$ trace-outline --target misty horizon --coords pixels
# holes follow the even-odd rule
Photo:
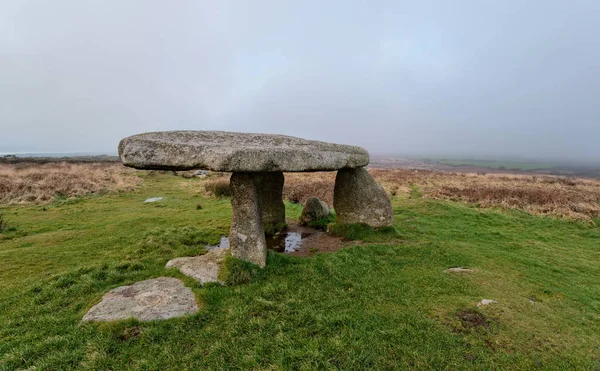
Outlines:
[[[217,4],[186,1],[169,4],[162,2],[80,2],[61,0],[43,4],[12,0],[0,4],[0,114],[0,153],[114,153],[121,138],[143,132],[171,130],[215,130],[282,134],[317,140],[362,146],[375,155],[548,161],[590,164],[600,164],[600,105],[595,101],[600,94],[600,2],[589,1],[524,3],[514,0],[500,3],[427,1],[419,3],[380,1],[366,3],[344,2],[252,3],[224,1]]]

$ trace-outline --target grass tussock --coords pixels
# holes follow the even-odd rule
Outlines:
[[[212,196],[221,198],[222,197],[231,197],[232,195],[230,184],[229,177],[219,177],[219,178],[209,180],[204,183],[204,187],[207,194]]]
[[[0,213],[0,233],[3,233],[8,227],[8,225],[3,213]]]
[[[78,164],[62,162],[64,163],[31,164],[25,163],[11,164],[0,164],[0,204],[48,203],[58,198],[69,198],[101,193],[131,191],[143,180],[134,174],[134,170],[127,169],[120,164],[110,163],[98,163]]]
[[[218,277],[225,285],[230,286],[245,284],[251,282],[258,272],[260,268],[256,265],[243,260],[238,259],[228,254],[225,258],[219,270]]]

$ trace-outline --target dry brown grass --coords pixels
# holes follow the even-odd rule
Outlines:
[[[475,203],[483,207],[497,207],[505,209],[518,209],[534,214],[547,214],[561,217],[588,221],[600,217],[600,180],[547,176],[500,174],[462,174],[415,170],[369,169],[371,173],[390,195],[401,197],[415,197],[411,190],[417,189],[422,197]],[[47,203],[58,197],[73,197],[96,193],[126,191],[133,190],[141,181],[134,171],[116,163],[71,164],[66,163],[30,164],[23,163],[11,165],[0,164],[0,204]],[[285,173],[284,198],[292,202],[303,204],[308,197],[316,196],[332,207],[335,172],[318,172],[314,173]],[[229,174],[212,174],[203,184],[208,194],[227,196]]]
[[[411,197],[411,189],[417,188],[422,197],[475,203],[482,207],[498,207],[504,209],[518,209],[534,214],[547,214],[565,218],[589,221],[600,217],[600,180],[546,176],[501,174],[462,174],[415,170],[369,169],[369,171],[391,196]],[[284,197],[292,202],[303,203],[308,197],[315,196],[332,206],[335,173],[327,172],[323,173],[294,173],[285,175]]]
[[[336,172],[316,172],[314,173],[286,173],[283,193],[285,199],[295,203],[304,204],[309,197],[316,197],[326,202],[329,206],[333,206],[333,195]]]
[[[482,207],[497,207],[505,209],[518,209],[534,214],[548,214],[571,219],[590,220],[600,217],[600,180],[547,176],[502,174],[462,174],[412,170],[376,170],[370,170],[377,180],[388,192],[406,196],[410,194],[411,186],[418,187],[423,197],[469,202],[478,204]]]
[[[0,204],[48,203],[57,197],[69,198],[90,194],[108,192],[116,192],[133,190],[142,180],[136,175],[134,170],[128,169],[117,163],[93,163],[83,164],[61,163],[36,164],[20,163],[15,165],[0,164]]]

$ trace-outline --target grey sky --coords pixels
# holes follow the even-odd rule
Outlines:
[[[280,133],[322,140],[361,145],[373,152],[485,156],[544,157],[592,160],[600,157],[600,0],[408,1],[266,1],[36,0],[0,0],[0,152],[33,151],[114,151],[121,137],[145,131],[181,129],[220,130]]]

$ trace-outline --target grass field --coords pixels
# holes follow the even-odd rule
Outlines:
[[[494,369],[600,369],[600,228],[596,225],[515,211],[477,208],[464,203],[422,197],[417,185],[393,198],[396,234],[365,230],[350,230],[348,236],[362,239],[337,252],[300,258],[270,252],[267,267],[250,283],[233,287],[202,286],[163,265],[173,257],[202,253],[204,243],[215,243],[228,232],[231,212],[229,199],[208,198],[202,190],[201,180],[158,174],[146,175],[135,191],[57,200],[49,204],[0,206],[9,226],[0,236],[0,370],[127,369],[177,370],[190,369]],[[127,321],[101,324],[80,323],[82,316],[111,288],[159,276],[179,277],[193,290],[202,306],[198,315],[158,322]],[[474,273],[453,275],[444,270],[457,266],[473,267]],[[287,203],[288,218],[297,219],[302,207]],[[144,198],[166,196],[162,203],[144,204]],[[485,297],[499,303],[480,308],[475,305]]]
[[[436,159],[434,161],[444,165],[461,166],[465,166],[486,167],[494,169],[498,169],[521,170],[525,171],[547,169],[551,169],[555,167],[555,165],[543,163],[512,161],[497,161],[483,160],[461,159]]]

